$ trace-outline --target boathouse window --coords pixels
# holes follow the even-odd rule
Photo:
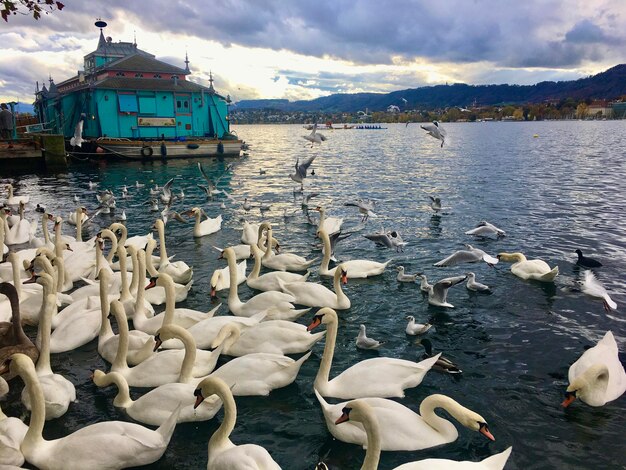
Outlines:
[[[124,72],[118,72],[117,71],[116,76],[120,77],[124,77],[125,76]]]
[[[180,113],[188,113],[190,110],[189,104],[189,100],[187,99],[177,99],[176,104],[177,102],[177,112]]]
[[[118,94],[119,107],[119,111],[122,112],[137,113],[139,109],[138,110],[137,96],[134,94]]]
[[[135,78],[143,78],[143,74],[141,73],[136,73],[135,76]]]
[[[163,77],[159,74],[154,74],[153,78],[158,79],[162,78]]]

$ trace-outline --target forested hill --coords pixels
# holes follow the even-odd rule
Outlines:
[[[474,85],[460,84],[431,86],[397,91],[386,94],[374,93],[336,94],[311,100],[290,102],[286,100],[243,100],[237,103],[237,110],[263,108],[290,111],[355,112],[359,110],[382,111],[392,104],[404,109],[431,109],[455,106],[467,107],[473,104],[479,105],[495,105],[533,103],[570,98],[575,100],[594,99],[614,99],[626,94],[626,64],[621,64],[596,75],[572,81],[561,81],[557,82],[547,81],[531,85]]]

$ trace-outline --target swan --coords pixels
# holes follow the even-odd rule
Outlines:
[[[67,411],[70,403],[76,401],[76,392],[74,384],[62,375],[54,373],[51,368],[50,361],[50,341],[51,319],[53,312],[55,308],[56,298],[55,294],[49,294],[44,303],[42,315],[38,327],[38,342],[40,345],[40,354],[36,364],[35,370],[42,389],[45,403],[45,416],[46,420],[54,419],[64,415]],[[27,409],[31,410],[33,406],[31,395],[28,388],[26,386],[22,391],[21,399]]]
[[[330,307],[338,310],[342,310],[350,308],[351,304],[350,300],[342,290],[341,283],[347,283],[347,272],[342,264],[335,271],[333,279],[334,292],[321,284],[306,282],[298,282],[285,284],[280,280],[278,281],[282,291],[294,297],[294,303],[314,307]]]
[[[103,270],[101,274],[100,285],[101,290],[100,295],[101,301],[100,305],[101,317],[101,324],[98,335],[98,344],[97,349],[99,354],[107,361],[111,363],[114,361],[118,349],[120,338],[119,334],[114,334],[109,320],[110,306],[105,286],[108,284],[108,273]],[[143,361],[153,354],[153,350],[155,342],[151,335],[140,330],[134,329],[129,332],[129,342],[127,356],[127,363],[131,365],[135,365]]]
[[[114,406],[123,408],[131,418],[145,424],[158,426],[166,422],[179,405],[182,406],[177,421],[178,423],[185,422],[205,421],[214,417],[223,404],[215,394],[203,401],[201,405],[194,409],[195,399],[193,393],[196,388],[196,384],[178,383],[168,383],[155,388],[135,400],[130,399],[129,386],[124,376],[116,372],[105,373],[100,370],[95,370],[93,374],[93,381],[99,388],[114,384],[118,387],[118,392],[113,401]]]
[[[389,430],[388,425],[373,406],[364,399],[359,399],[346,403],[335,423],[338,429],[350,424],[366,435],[366,441],[364,446],[367,450],[361,470],[377,470],[380,452],[384,448],[381,444],[384,432]],[[480,462],[472,462],[466,461],[462,462],[445,459],[428,459],[406,463],[395,468],[395,470],[410,470],[465,469],[502,470],[511,452],[512,446],[501,453],[490,457]]]
[[[365,278],[382,274],[387,266],[391,261],[391,259],[383,263],[367,260],[349,260],[341,263],[347,273],[347,279]],[[323,258],[321,263],[319,272],[320,276],[324,276],[333,277],[337,267],[329,269],[329,264],[331,257],[331,247],[329,235],[324,229],[318,230],[317,235],[322,241],[324,247],[323,254]]]
[[[24,207],[23,203],[20,203],[19,210],[19,221],[9,229],[5,218],[5,245],[12,245],[28,243],[31,238],[35,228],[31,227],[31,223],[24,217]]]
[[[558,265],[551,269],[548,264],[542,260],[539,259],[529,260],[521,253],[517,252],[518,253],[499,253],[497,256],[498,260],[508,262],[512,262],[511,271],[514,275],[526,280],[535,280],[543,282],[553,282],[559,271]]]
[[[568,373],[569,386],[566,391],[566,397],[562,404],[565,408],[577,398],[579,398],[588,405],[596,407],[601,406],[620,397],[626,390],[626,373],[620,361],[618,347],[612,332],[608,330],[603,338],[593,347],[586,350],[570,367]]]
[[[146,235],[140,235],[134,236],[129,238],[127,229],[125,225],[121,223],[113,223],[109,228],[114,232],[119,231],[121,235],[118,243],[121,244],[127,248],[130,246],[134,246],[138,250],[145,249],[149,241],[150,240],[154,240],[153,234],[149,233]]]
[[[8,333],[4,335],[0,344],[0,376],[7,371],[2,370],[2,364],[14,354],[19,353],[25,354],[34,362],[38,361],[39,354],[39,350],[23,331],[21,321],[19,300],[16,288],[10,283],[4,282],[0,284],[0,294],[6,295],[9,299],[12,313],[10,328],[6,325]]]
[[[338,318],[336,313],[333,309],[325,307],[319,310],[307,328],[309,332],[322,323],[327,325],[327,337],[321,362],[314,382],[314,386],[322,396],[341,398],[384,397],[404,397],[404,389],[415,387],[421,383],[425,375],[431,368],[439,357],[439,355],[429,358],[418,363],[401,359],[380,357],[363,360],[347,369],[329,381],[329,375],[335,348],[337,334]]]
[[[210,376],[222,379],[230,388],[233,395],[238,396],[260,395],[267,396],[274,389],[285,387],[294,381],[302,365],[311,355],[311,350],[297,360],[291,358],[281,354],[265,353],[252,353],[232,359],[212,372]],[[235,323],[229,323],[222,327],[212,344],[213,348],[223,343],[227,343],[226,349],[240,338],[240,326]]]
[[[314,387],[315,393],[320,403],[328,430],[336,438],[344,442],[367,446],[367,437],[363,425],[351,424],[339,427],[337,422],[345,409],[356,402],[369,406],[371,412],[378,420],[380,427],[380,442],[381,450],[396,451],[412,451],[430,448],[453,442],[458,438],[458,431],[450,421],[439,417],[433,410],[441,407],[468,429],[479,432],[492,441],[495,440],[482,416],[463,406],[448,396],[437,394],[430,395],[423,399],[420,405],[420,414],[416,413],[407,407],[393,400],[375,397],[363,398],[336,404],[328,404]]]
[[[244,244],[250,245],[254,245],[258,243],[259,239],[260,224],[251,224],[244,220],[242,232],[241,241]]]
[[[166,298],[165,302],[166,306],[164,311],[149,318],[141,314],[136,314],[132,321],[135,328],[150,334],[155,334],[158,329],[163,325],[172,323],[187,328],[207,318],[212,317],[219,307],[213,308],[209,313],[185,308],[175,308],[175,284],[170,276],[165,273],[160,273],[157,279],[151,279],[150,283],[145,289],[149,289],[154,285],[161,287],[165,290]]]
[[[35,248],[46,247],[52,250],[55,248],[55,244],[51,240],[48,228],[48,222],[54,220],[54,217],[50,214],[48,214],[44,211],[43,215],[42,213],[41,223],[43,238],[37,238],[31,235],[29,242],[30,247]]]
[[[260,272],[262,263],[261,259],[263,255],[263,251],[256,245],[251,245],[250,247],[254,257],[254,266],[251,272],[246,279],[247,284],[250,288],[263,291],[280,291],[281,289],[278,279],[286,283],[297,282],[304,282],[309,278],[310,271],[303,275],[297,273],[293,273],[285,271],[273,271],[260,275]]]
[[[262,258],[262,265],[271,269],[282,271],[306,271],[316,260],[308,260],[298,255],[291,253],[284,253],[277,255],[275,255],[270,247],[266,247],[265,252]],[[262,223],[259,230],[267,229],[267,238],[271,240],[272,238],[272,231],[271,226],[267,223]]]
[[[82,206],[73,211],[69,213],[67,218],[67,222],[72,225],[78,225],[78,221],[83,224],[89,219],[86,208]]]
[[[20,448],[22,442],[28,429],[27,425],[19,419],[14,417],[7,417],[0,408],[0,468],[10,470],[13,466],[18,467],[22,465],[25,460]],[[7,394],[9,390],[7,382],[0,377],[0,398]]]
[[[159,459],[165,451],[173,433],[180,408],[173,412],[168,420],[155,431],[137,424],[120,421],[105,421],[84,427],[73,433],[59,439],[47,440],[43,438],[42,433],[45,421],[45,409],[43,393],[32,363],[29,358],[21,354],[14,354],[9,365],[14,373],[19,374],[30,389],[33,405],[29,428],[21,445],[21,449],[27,462],[43,470],[64,470],[93,468],[112,469],[150,464]]]
[[[215,233],[221,230],[222,218],[221,214],[212,219],[201,209],[197,207],[195,207],[190,210],[185,212],[186,216],[195,217],[195,223],[193,231],[193,236],[197,238]],[[200,220],[203,214],[207,218],[203,221]]]
[[[228,265],[225,268],[217,269],[212,274],[210,281],[211,292],[210,290],[211,299],[216,297],[216,292],[230,288],[230,278]],[[245,259],[237,264],[237,284],[239,285],[246,281],[246,275],[247,263]]]
[[[224,410],[224,418],[218,429],[213,433],[208,443],[208,455],[207,470],[246,469],[280,470],[280,466],[275,462],[265,448],[254,444],[236,445],[229,439],[236,423],[237,413],[236,405],[233,395],[228,386],[219,378],[209,377],[201,381],[194,393],[196,400],[196,406],[200,405],[205,398],[215,394],[219,397],[223,404]]]
[[[343,223],[343,218],[331,217],[326,217],[326,213],[325,208],[321,206],[317,206],[314,210],[320,212],[320,219],[318,225],[318,231],[322,229],[326,231],[329,236],[337,232],[341,231],[341,227]]]
[[[28,204],[29,200],[29,196],[18,196],[14,195],[13,187],[11,183],[7,183],[5,188],[8,192],[8,197],[6,201],[7,205],[12,206],[16,206],[20,204]]]
[[[133,367],[128,367],[126,360],[128,348],[128,330],[122,305],[117,301],[112,301],[111,310],[118,323],[120,338],[117,353],[111,365],[111,371],[118,372],[124,376],[130,386],[137,387],[156,387],[170,382],[185,381],[180,379],[185,373],[195,377],[205,376],[212,372],[216,364],[220,350],[214,351],[197,350],[193,337],[183,328],[177,325],[166,325],[160,328],[155,337],[155,350],[160,346],[162,339],[179,338],[185,346],[185,350],[174,349],[162,351],[149,357]]]
[[[20,302],[20,313],[23,323],[27,323],[27,318],[31,324],[37,324],[38,318],[28,318],[31,312],[26,312],[32,308],[32,315],[38,317],[38,311],[33,310],[37,306],[41,307],[42,287],[40,284],[34,284],[30,282],[26,285],[22,284],[21,272],[19,263],[18,256],[13,250],[8,254],[8,262],[11,267],[13,284],[16,290],[18,298]],[[10,301],[7,295],[6,299],[0,298],[0,321],[9,321],[12,314]]]
[[[266,311],[267,315],[267,319],[273,319],[294,320],[311,310],[309,309],[296,310],[294,306],[291,302],[295,300],[293,296],[281,292],[273,291],[263,292],[251,298],[244,303],[239,299],[237,281],[236,261],[234,251],[227,247],[223,253],[228,263],[230,282],[228,301],[229,310],[235,315],[240,316],[250,316],[261,311]]]
[[[159,273],[154,267],[152,259],[152,253],[156,245],[156,240],[148,240],[147,247],[145,253],[145,266],[150,276],[150,283],[155,282],[159,275]],[[160,286],[152,286],[145,294],[145,298],[153,305],[160,305],[166,302],[166,297],[165,290]],[[181,302],[186,299],[193,284],[193,279],[186,284],[174,283],[175,299],[176,302]]]
[[[159,238],[159,243],[160,257],[158,271],[168,273],[176,283],[182,284],[186,284],[191,281],[193,274],[193,268],[183,261],[179,261],[171,262],[167,256],[165,237],[165,227],[162,219],[157,219],[154,224],[157,230]]]

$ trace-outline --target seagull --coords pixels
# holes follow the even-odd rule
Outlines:
[[[428,283],[427,276],[422,273],[417,273],[417,278],[421,279],[420,280],[420,288],[421,292],[425,293],[429,293],[432,287],[432,285]]]
[[[383,228],[381,232],[377,232],[372,234],[362,235],[366,238],[373,241],[380,246],[384,246],[390,248],[395,248],[396,252],[404,251],[404,247],[408,242],[404,242],[400,235],[397,231],[387,231],[385,232]]]
[[[92,182],[91,179],[88,183],[89,189],[91,190],[95,189],[98,185],[98,183],[96,182]]]
[[[478,223],[475,228],[472,229],[465,232],[466,235],[473,235],[483,237],[487,237],[491,236],[502,237],[506,235],[505,231],[488,222],[483,220]]]
[[[452,308],[455,306],[447,302],[447,294],[449,288],[466,280],[466,275],[462,276],[456,276],[442,279],[432,285],[428,292],[428,303],[431,305]]]
[[[70,145],[73,147],[82,147],[82,143],[85,141],[82,137],[84,121],[86,114],[82,113],[78,122],[75,127],[74,135],[70,138]]]
[[[405,330],[406,334],[411,335],[420,335],[425,333],[432,327],[432,323],[433,319],[431,318],[426,324],[415,323],[415,318],[410,315],[405,317],[406,320],[409,320]]]
[[[139,189],[140,188],[142,188],[146,185],[138,182],[140,181],[136,181],[135,186],[135,187]]]
[[[349,202],[344,204],[346,206],[353,206],[358,207],[359,211],[363,216],[360,222],[365,222],[370,217],[378,217],[373,211],[375,207],[376,203],[375,201],[369,199],[365,200],[361,199],[356,200],[358,201],[353,202]]]
[[[124,185],[122,189],[122,198],[126,198],[128,195],[128,190],[126,185]]]
[[[434,266],[440,267],[451,266],[462,263],[471,263],[481,261],[485,261],[490,267],[498,263],[498,258],[492,257],[482,250],[473,247],[472,245],[466,244],[466,250],[459,250],[446,258],[434,264]]]
[[[172,178],[163,186],[162,191],[162,193],[160,197],[162,202],[166,204],[170,204],[173,200],[173,195],[171,189],[172,183],[173,185],[174,178]]]
[[[207,175],[202,166],[200,162],[197,163],[198,168],[203,177],[207,182],[207,186],[196,185],[205,191],[208,197],[210,197],[221,192],[216,189],[216,183]]]
[[[159,211],[158,203],[157,200],[153,199],[152,199],[146,203],[151,205],[150,211],[152,212],[156,212]]]
[[[583,256],[582,251],[578,249],[574,251],[577,253],[578,257],[576,264],[580,266],[588,268],[601,267],[602,263],[592,258],[587,257]]]
[[[252,209],[252,205],[250,202],[249,203],[247,198],[244,198],[244,201],[242,206],[243,208],[246,212],[251,210]]]
[[[321,144],[322,141],[326,141],[327,139],[323,134],[315,132],[317,131],[317,123],[314,123],[312,130],[312,131],[309,135],[305,136],[303,136],[303,138],[311,142],[311,147],[313,147],[313,144],[316,143]]]
[[[126,221],[127,219],[127,217],[125,213],[125,210],[123,210],[121,215],[119,216],[118,216],[117,220],[122,221]]]
[[[74,202],[78,202],[80,201],[80,197],[79,196],[75,194],[74,197]]]
[[[435,212],[439,212],[442,208],[441,203],[441,199],[438,197],[429,196],[432,202],[431,203],[431,207]]]
[[[367,349],[371,350],[373,349],[377,349],[386,342],[384,341],[378,341],[373,339],[366,336],[366,329],[365,325],[361,324],[358,335],[356,338],[356,346],[361,349]]]
[[[298,156],[295,166],[295,172],[288,176],[294,181],[301,184],[301,190],[303,190],[303,181],[306,177],[308,168],[312,163],[316,157],[316,155],[304,159],[301,164]]]
[[[617,305],[610,297],[605,288],[596,277],[591,270],[586,270],[584,273],[584,279],[581,286],[582,292],[594,298],[602,299],[604,307],[607,312],[617,309]]]
[[[423,129],[426,130],[428,134],[437,139],[441,141],[441,147],[443,147],[446,135],[447,135],[446,131],[439,125],[438,121],[433,121],[433,124],[427,124],[419,126]]]
[[[403,102],[405,106],[408,102],[408,100],[403,97],[400,98]]]
[[[440,356],[432,367],[432,369],[441,372],[452,374],[459,374],[463,372],[450,360],[442,355]],[[423,354],[422,359],[425,359],[433,357],[432,344],[429,339],[424,338],[420,340],[416,341],[416,344],[420,344],[424,347],[425,351],[424,356]]]
[[[468,290],[478,292],[489,292],[490,290],[489,286],[475,281],[475,273],[471,272],[466,273],[467,278],[467,282],[466,286]]]
[[[409,274],[405,274],[405,270],[404,266],[397,266],[398,275],[397,275],[396,279],[400,282],[415,282],[418,276],[418,274],[414,274],[410,275]]]

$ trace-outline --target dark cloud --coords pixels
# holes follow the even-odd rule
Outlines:
[[[612,43],[614,42],[613,38],[607,36],[601,28],[589,20],[585,19],[577,23],[571,30],[566,33],[565,38],[566,42],[582,44],[593,43]]]

